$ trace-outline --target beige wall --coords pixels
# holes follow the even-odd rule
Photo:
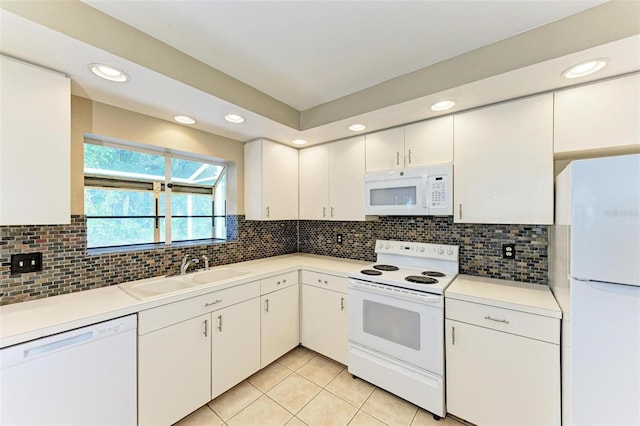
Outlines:
[[[84,199],[83,148],[85,132],[111,139],[156,146],[164,149],[168,152],[193,155],[205,159],[226,162],[228,170],[227,214],[244,214],[244,148],[241,142],[129,111],[72,95],[71,170],[71,214],[84,214]]]

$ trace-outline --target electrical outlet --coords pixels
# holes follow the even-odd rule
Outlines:
[[[502,247],[502,257],[506,259],[515,259],[515,244],[511,243],[512,244],[503,244]]]
[[[42,271],[42,252],[32,252],[34,253],[15,254],[11,256],[11,267],[10,271],[11,275],[15,275],[25,273],[33,272]]]
[[[336,239],[337,244],[342,244],[343,242],[343,235],[341,234],[337,234]]]

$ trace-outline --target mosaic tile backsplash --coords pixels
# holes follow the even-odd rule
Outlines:
[[[26,226],[0,226],[0,305],[8,304],[107,286],[123,282],[174,273],[178,271],[181,258],[187,254],[194,257],[209,256],[211,266],[221,265],[298,252],[370,261],[375,261],[374,244],[376,239],[388,239],[460,245],[460,272],[466,274],[547,284],[547,266],[548,226],[455,224],[451,217],[383,217],[375,221],[360,222],[306,221],[246,221],[243,216],[229,216],[227,224],[229,242],[222,243],[164,247],[121,253],[86,254],[86,217],[73,215],[70,225]],[[43,271],[10,276],[10,254],[43,252]],[[501,259],[502,243],[516,243],[516,260]],[[336,243],[336,234],[343,234],[343,244]]]

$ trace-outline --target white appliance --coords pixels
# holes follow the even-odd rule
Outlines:
[[[379,240],[376,243],[377,263],[349,274],[349,347],[348,370],[352,375],[362,378],[429,411],[436,417],[445,417],[444,356],[444,291],[458,273],[458,246]]]
[[[453,215],[452,185],[453,177],[453,164],[443,165],[366,173],[364,178],[365,182],[365,215]]]
[[[562,336],[562,411],[563,425],[640,425],[640,154],[574,161],[556,178],[556,223],[550,235],[551,262],[550,267],[550,285],[563,311]]]
[[[0,425],[80,425],[84,426],[97,425],[114,426],[135,425],[137,421],[136,332],[136,315],[131,315],[2,349],[0,353]]]

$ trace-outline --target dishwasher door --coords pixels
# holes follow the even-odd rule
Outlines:
[[[0,350],[0,425],[107,425],[112,426],[135,425],[137,420],[136,335],[136,315],[131,315],[6,348]]]

